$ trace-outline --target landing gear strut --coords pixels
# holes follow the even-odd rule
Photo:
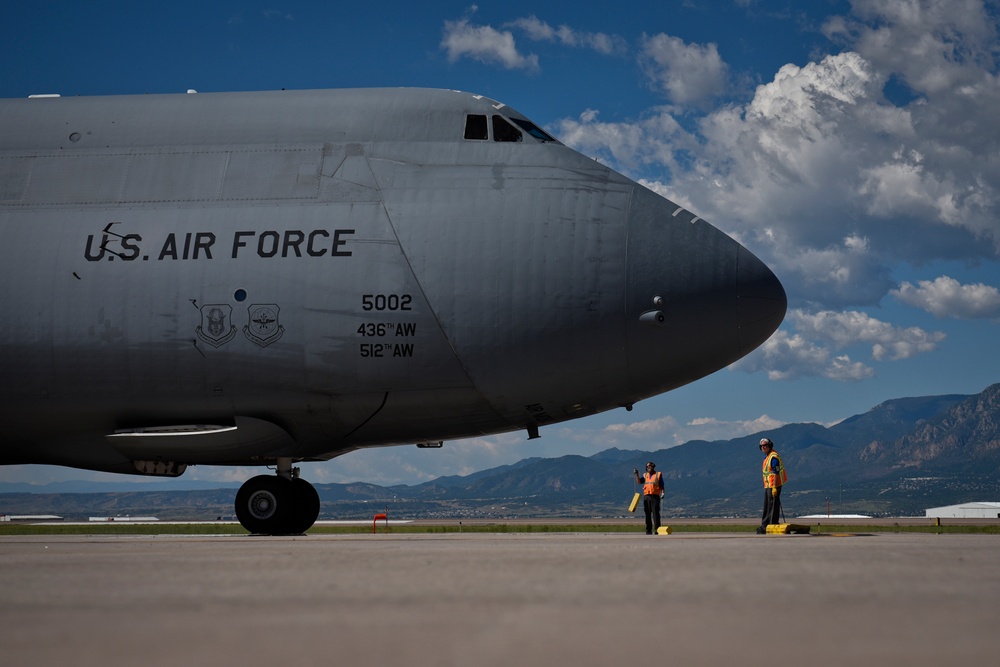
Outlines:
[[[236,516],[243,527],[252,533],[274,535],[302,534],[313,525],[319,515],[320,501],[315,488],[308,482],[298,477],[298,468],[291,468],[291,459],[279,459],[277,475],[259,475],[248,480],[239,490],[236,496],[235,507]]]

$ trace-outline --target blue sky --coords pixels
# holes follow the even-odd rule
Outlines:
[[[592,0],[490,3],[446,2],[46,2],[5,2],[0,9],[0,97],[40,94],[84,95],[385,86],[437,87],[466,90],[498,99],[526,114],[566,143],[678,202],[741,241],[775,270],[789,294],[789,313],[780,330],[763,347],[732,367],[686,387],[623,410],[544,428],[538,441],[517,433],[445,444],[444,449],[378,448],[303,467],[303,476],[317,482],[417,483],[444,474],[463,474],[533,456],[588,455],[609,447],[656,450],[693,439],[727,439],[792,422],[833,423],[891,398],[949,393],[973,394],[1000,380],[1000,355],[995,351],[1000,325],[1000,77],[997,3],[982,0],[869,2],[720,0],[617,4]],[[105,480],[110,476],[38,466],[0,468],[0,481]],[[243,481],[257,470],[200,467],[189,469],[186,479]]]

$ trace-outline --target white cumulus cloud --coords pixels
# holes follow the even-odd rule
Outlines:
[[[573,438],[579,442],[588,442],[600,448],[616,447],[626,449],[654,450],[668,448],[696,440],[714,441],[731,439],[766,430],[777,428],[786,424],[767,415],[747,420],[722,420],[712,417],[696,418],[682,424],[673,417],[669,416],[632,422],[611,424],[597,431],[573,429]]]
[[[611,424],[604,428],[603,432],[605,435],[646,438],[653,436],[657,436],[676,428],[676,421],[671,417],[663,417],[652,420],[646,420],[625,424]]]
[[[490,26],[470,24],[466,18],[456,21],[446,21],[444,27],[444,36],[440,45],[447,52],[449,61],[454,62],[464,57],[490,64],[499,64],[508,69],[522,69],[534,72],[539,69],[538,56],[533,54],[524,55],[518,51],[513,34],[509,31],[500,31]]]
[[[831,362],[831,354],[828,349],[809,340],[800,334],[792,334],[781,328],[755,351],[734,364],[729,368],[749,372],[766,372],[769,379],[776,381],[781,380],[793,380],[801,377],[820,376],[841,380],[849,379],[834,371]]]
[[[655,165],[666,168],[667,172],[682,171],[675,154],[680,147],[696,148],[697,140],[680,125],[666,108],[653,108],[640,120],[633,122],[604,122],[600,120],[598,111],[591,109],[586,110],[577,118],[559,120],[557,132],[563,142],[581,151],[617,165],[637,169],[645,165]]]
[[[812,339],[828,341],[838,350],[857,344],[872,344],[872,357],[876,360],[890,359],[897,360],[910,358],[918,354],[933,351],[947,336],[942,332],[928,332],[918,327],[897,327],[858,311],[835,312],[829,311],[810,313],[795,309],[789,315],[789,319],[798,330]]]
[[[528,17],[515,20],[508,25],[522,30],[531,40],[555,42],[569,47],[588,48],[606,55],[611,55],[625,52],[628,48],[625,40],[619,36],[602,33],[591,33],[576,30],[566,25],[555,27],[533,15]]]
[[[679,444],[693,440],[703,440],[707,441],[728,440],[763,431],[775,429],[786,424],[765,414],[754,419],[729,421],[710,417],[693,419],[678,431]]]
[[[704,45],[686,43],[680,38],[661,33],[652,36],[642,35],[640,61],[650,81],[660,90],[666,93],[671,101],[679,105],[702,106],[723,93],[726,88],[728,77],[728,66],[721,57],[715,43]]]
[[[809,312],[793,308],[786,316],[785,327],[778,331],[756,351],[732,365],[731,369],[749,372],[766,372],[771,380],[790,380],[802,377],[818,376],[839,381],[856,381],[871,377],[875,374],[874,368],[864,362],[852,358],[846,351],[855,348],[867,348],[873,361],[897,361],[934,351],[947,336],[944,332],[926,331],[918,327],[898,327],[858,311],[828,311]],[[797,330],[794,334],[787,332],[789,326]]]
[[[940,319],[946,318],[969,319],[987,319],[1000,317],[1000,289],[980,283],[963,285],[949,276],[941,276],[932,281],[919,281],[917,287],[908,282],[902,282],[898,288],[890,293],[902,303],[925,310]]]

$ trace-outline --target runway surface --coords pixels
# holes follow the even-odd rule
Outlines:
[[[636,534],[391,534],[284,537],[208,536],[105,537],[65,536],[0,537],[2,663],[8,667],[64,664],[105,667],[123,665],[447,665],[463,666],[664,664],[669,665],[895,665],[992,664],[1000,650],[1000,536],[897,534],[854,536],[807,535],[681,534],[653,537]]]

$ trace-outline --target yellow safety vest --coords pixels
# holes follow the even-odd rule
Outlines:
[[[764,488],[773,488],[778,487],[787,482],[787,475],[780,456],[772,450],[763,461],[762,470]],[[778,467],[777,472],[773,471],[771,467],[771,461],[772,457],[778,460]]]
[[[650,473],[644,473],[645,485],[644,483],[643,491],[644,495],[660,495],[663,488],[662,479],[662,475],[660,472],[656,472],[651,475]]]

